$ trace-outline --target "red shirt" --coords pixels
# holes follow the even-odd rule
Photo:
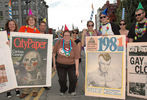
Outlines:
[[[19,32],[23,32],[32,33],[40,33],[40,32],[36,27],[32,28],[31,28],[28,26],[22,26],[19,30]]]

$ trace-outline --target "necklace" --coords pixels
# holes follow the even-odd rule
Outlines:
[[[106,26],[107,24],[106,29],[106,34],[105,32],[106,36],[109,29],[109,24],[107,22]],[[102,22],[100,25],[100,32],[102,35]]]
[[[136,36],[134,38],[136,41],[138,37],[139,38],[140,38],[145,34],[147,26],[147,19],[146,19],[143,30],[139,30],[139,26],[137,21],[136,23],[135,30]]]
[[[65,56],[68,56],[66,57],[70,56],[70,55],[72,48],[71,43],[71,39],[70,41],[70,45],[69,49],[66,49],[64,46],[64,38],[63,41],[63,50],[65,54]]]
[[[92,36],[94,32],[95,31],[90,31],[92,32],[88,31],[90,37],[91,36]]]
[[[10,40],[10,31],[7,32],[8,40]]]
[[[89,35],[92,36],[92,32],[89,32]]]
[[[29,26],[27,25],[26,24],[25,31],[26,33]],[[36,32],[36,26],[34,29],[34,32]]]

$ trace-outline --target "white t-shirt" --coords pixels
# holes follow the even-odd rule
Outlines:
[[[102,26],[102,35],[114,35],[113,31],[112,30],[111,24],[109,23],[107,24]],[[109,29],[107,31],[107,27],[108,25]]]

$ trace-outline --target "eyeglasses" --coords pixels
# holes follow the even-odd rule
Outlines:
[[[93,25],[88,25],[88,27],[93,27],[95,25],[91,24]]]
[[[124,23],[121,23],[119,24],[120,26],[123,25],[123,26],[127,24]]]
[[[106,16],[101,16],[100,19],[106,18]]]
[[[139,13],[141,14],[135,14],[135,17],[140,16],[142,16],[140,15],[144,13]]]

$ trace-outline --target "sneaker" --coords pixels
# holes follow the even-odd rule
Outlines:
[[[18,90],[16,90],[16,96],[20,96],[20,91]]]
[[[61,92],[60,95],[61,96],[63,96],[65,94]]]
[[[72,92],[71,95],[72,96],[76,96],[76,92]]]
[[[38,95],[38,92],[33,92],[32,96],[35,97]]]
[[[44,86],[45,90],[50,90],[52,88],[50,87],[45,87]]]
[[[22,99],[23,98],[24,98],[30,94],[27,94],[21,93],[19,97]]]
[[[7,98],[11,98],[12,97],[11,92],[7,92]]]

